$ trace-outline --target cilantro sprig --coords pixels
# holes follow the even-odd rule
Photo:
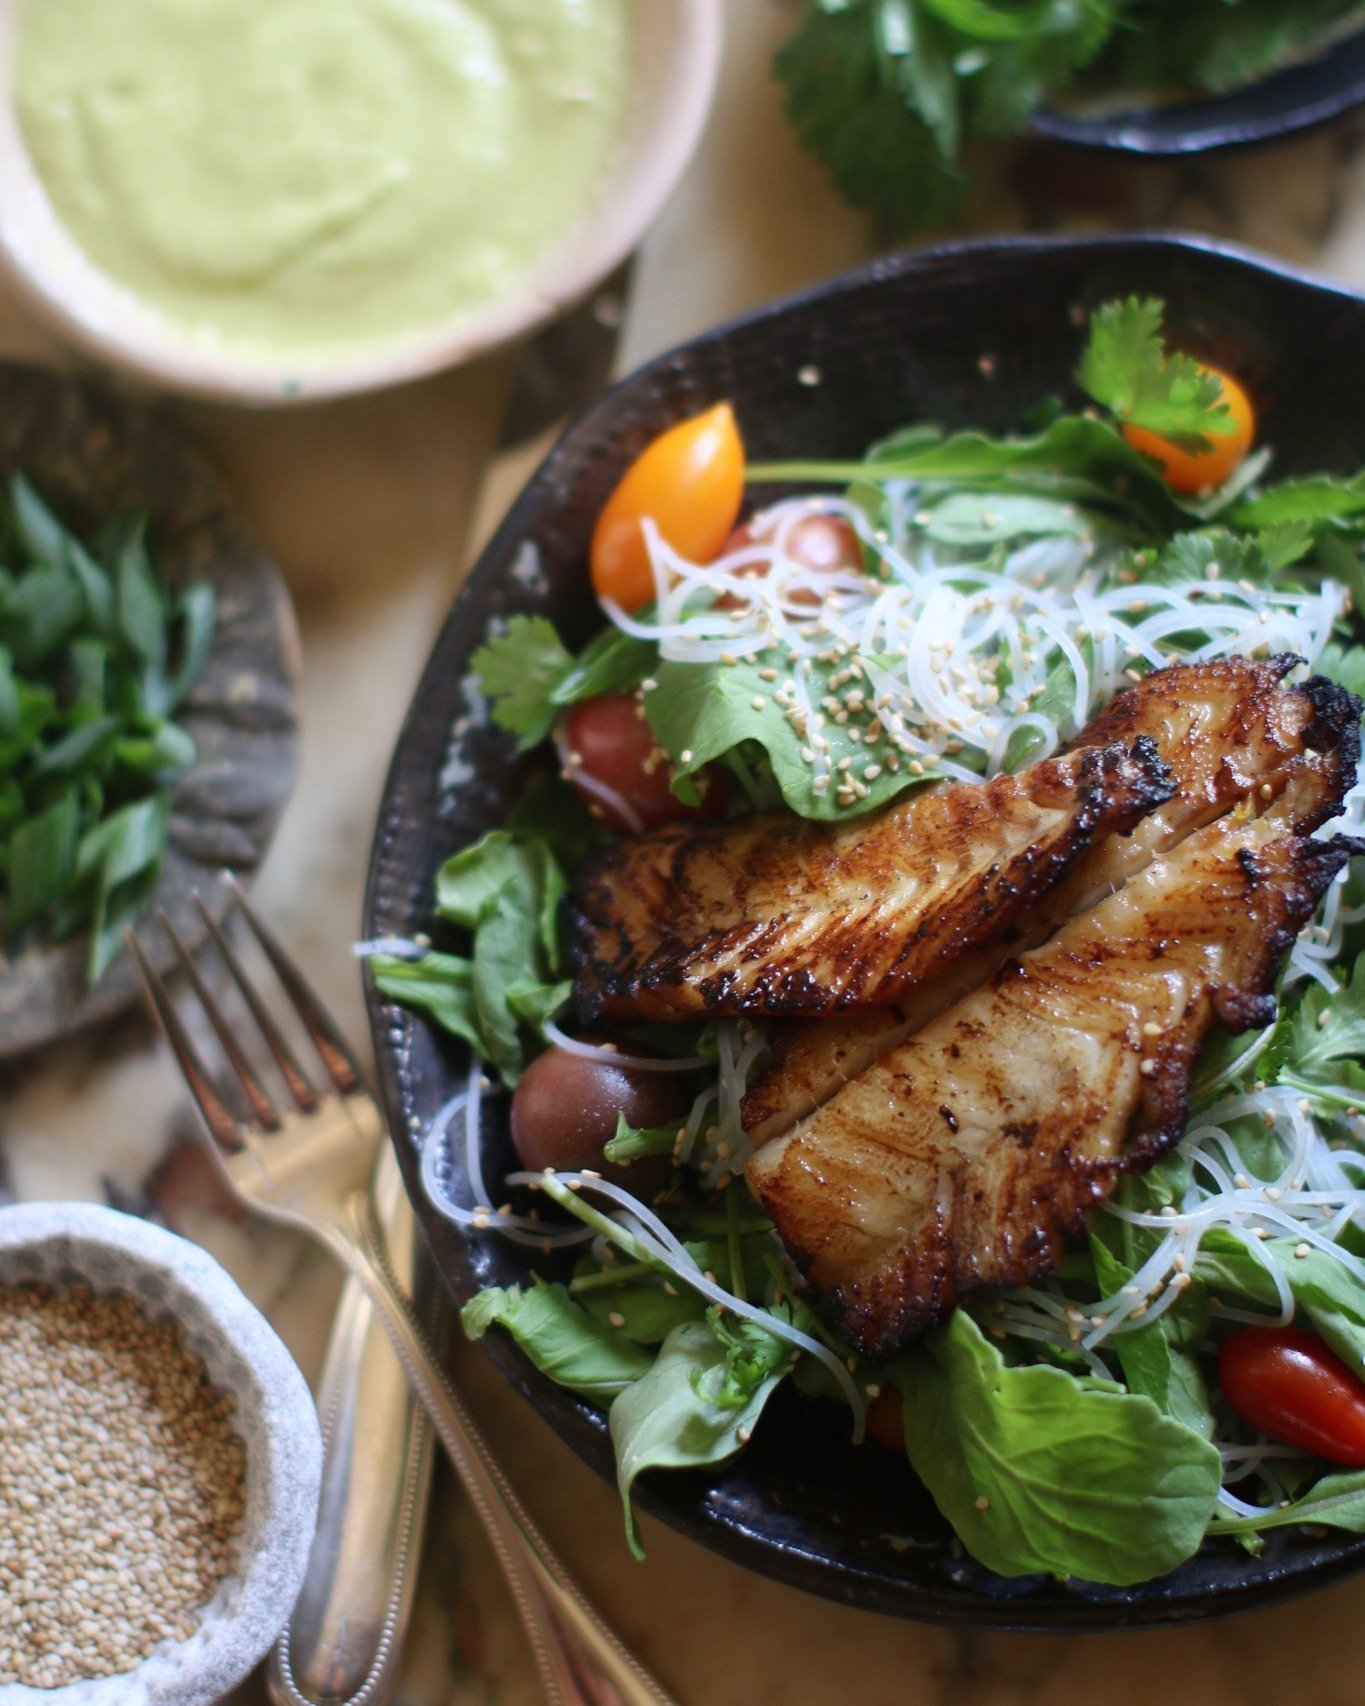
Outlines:
[[[1359,7],[1354,0],[1086,0],[805,0],[802,20],[773,62],[789,117],[801,141],[824,163],[844,194],[899,234],[950,221],[970,187],[960,159],[973,140],[999,138],[1021,130],[1039,106],[1060,96],[1083,78],[1101,91],[1132,90],[1136,101],[1169,88],[1222,89],[1259,76],[1301,50]]]
[[[1090,397],[1124,423],[1149,430],[1188,452],[1208,451],[1211,437],[1229,435],[1235,427],[1218,376],[1184,352],[1166,349],[1163,339],[1164,307],[1159,299],[1131,297],[1102,305],[1091,315],[1088,340],[1077,372],[1077,382]]]

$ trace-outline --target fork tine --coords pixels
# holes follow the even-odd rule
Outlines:
[[[157,916],[173,945],[182,968],[186,974],[247,1097],[256,1123],[268,1131],[277,1131],[281,1123],[279,1114],[247,1058],[238,1040],[203,978],[188,948],[163,909],[158,906]]]
[[[336,1089],[344,1095],[365,1088],[364,1074],[340,1030],[291,957],[251,905],[234,875],[224,871],[224,878],[242,913],[311,1038]]]
[[[125,941],[135,964],[147,1002],[158,1025],[170,1046],[198,1108],[208,1133],[217,1147],[227,1154],[239,1154],[246,1146],[244,1135],[236,1118],[223,1101],[203,1061],[178,1015],[162,980],[152,967],[135,932],[130,928],[125,931]]]
[[[295,1103],[302,1112],[312,1112],[318,1105],[317,1092],[299,1063],[290,1045],[266,1007],[235,950],[196,891],[192,898],[211,939],[225,962],[242,996],[273,1055]]]

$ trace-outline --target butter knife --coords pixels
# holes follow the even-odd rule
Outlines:
[[[317,1398],[326,1445],[318,1523],[305,1582],[293,1614],[272,1655],[267,1685],[275,1706],[381,1706],[393,1689],[416,1585],[434,1462],[433,1432],[361,1287],[349,1279],[342,1290]],[[449,1312],[429,1263],[391,1148],[382,1152],[375,1178],[375,1202],[396,1278],[423,1313],[425,1325],[437,1343],[448,1328]]]

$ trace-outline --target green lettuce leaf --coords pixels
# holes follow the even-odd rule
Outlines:
[[[644,1470],[712,1467],[726,1461],[743,1447],[782,1374],[757,1361],[746,1366],[752,1385],[744,1391],[737,1386],[745,1371],[735,1369],[729,1351],[706,1322],[685,1322],[669,1332],[650,1370],[616,1398],[611,1407],[609,1420],[629,1541],[636,1558],[644,1555],[631,1502],[631,1488]]]
[[[1208,1440],[1162,1413],[1149,1397],[1094,1387],[1052,1366],[1009,1367],[969,1315],[962,1310],[896,1368],[903,1395],[907,1450],[911,1464],[970,1553],[988,1567],[1007,1577],[1037,1572],[1121,1585],[1142,1581],[1172,1569],[1198,1549],[1214,1509],[1221,1476],[1219,1453]]]
[[[461,1322],[469,1338],[478,1340],[494,1323],[505,1329],[540,1371],[556,1382],[595,1401],[605,1404],[640,1381],[650,1368],[652,1357],[631,1339],[584,1310],[561,1284],[538,1282],[529,1287],[487,1288],[475,1295],[461,1310]]]

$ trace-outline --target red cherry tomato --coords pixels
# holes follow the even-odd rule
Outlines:
[[[799,519],[789,526],[784,541],[785,552],[794,561],[819,576],[861,571],[863,562],[861,542],[850,522],[838,515],[814,514]],[[720,555],[770,541],[775,530],[770,513],[761,512],[736,528],[725,541]],[[820,602],[820,595],[815,589],[794,591],[792,602],[816,607]],[[740,595],[728,591],[717,600],[717,608],[736,609],[746,602]],[[762,579],[766,571],[764,566],[740,571],[740,578]]]
[[[519,1159],[528,1170],[539,1171],[547,1167],[565,1170],[595,1169],[637,1191],[658,1189],[672,1168],[667,1156],[614,1167],[603,1162],[604,1145],[616,1135],[618,1116],[637,1129],[668,1124],[684,1115],[688,1099],[676,1073],[630,1069],[631,1054],[622,1052],[619,1065],[552,1046],[531,1063],[517,1085],[510,1108],[511,1139]],[[601,1038],[582,1038],[586,1042],[601,1046]]]
[[[1250,1327],[1235,1333],[1221,1345],[1218,1362],[1219,1384],[1235,1413],[1274,1439],[1342,1465],[1365,1466],[1365,1384],[1316,1334],[1293,1326],[1284,1328]]]
[[[703,795],[699,806],[689,806],[672,794],[673,767],[646,722],[639,696],[632,694],[612,694],[588,699],[573,707],[562,721],[556,739],[566,774],[594,814],[611,829],[620,833],[634,833],[674,821],[715,819],[723,815],[728,795],[723,774],[709,770],[697,778]]]

